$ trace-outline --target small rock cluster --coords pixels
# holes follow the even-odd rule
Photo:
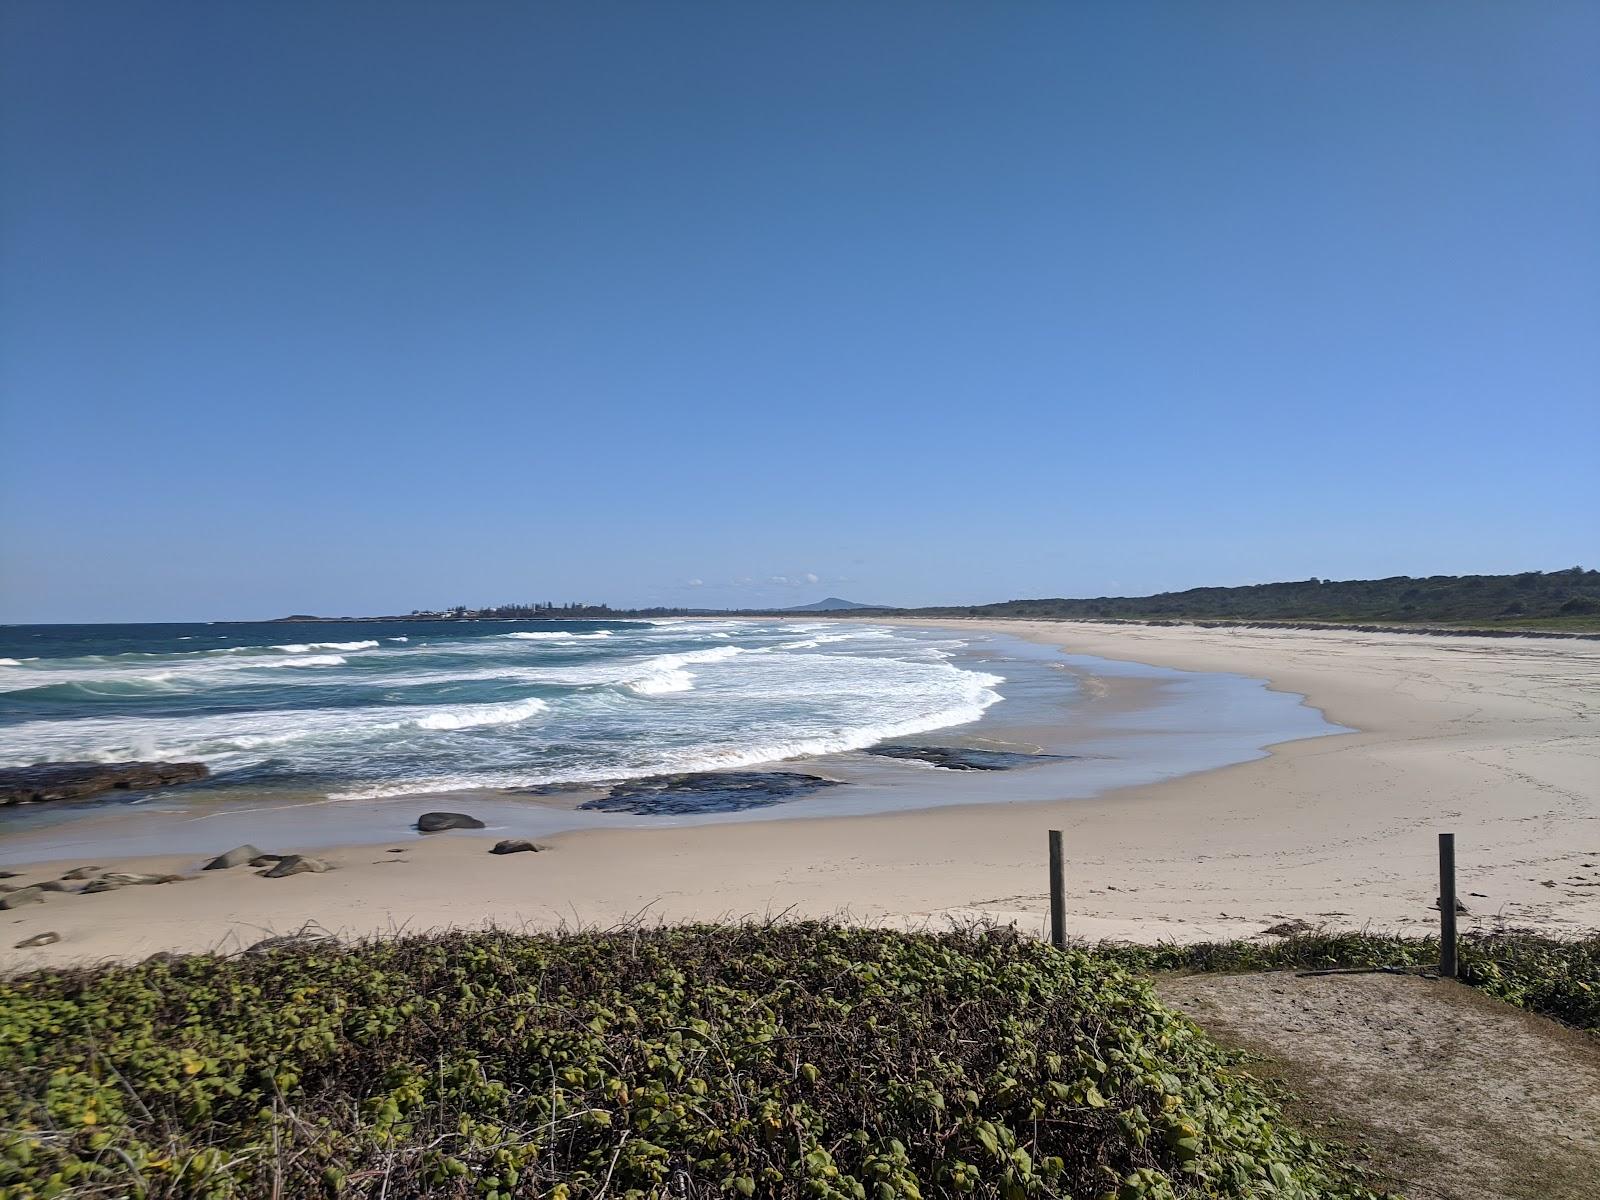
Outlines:
[[[110,871],[91,863],[67,870],[59,878],[21,887],[0,883],[0,910],[10,910],[44,902],[49,893],[89,895],[132,886],[159,885],[187,881],[196,876]],[[227,870],[245,866],[253,867],[260,877],[276,879],[304,873],[323,873],[335,868],[328,861],[307,855],[270,853],[248,843],[231,849],[207,861],[201,870]],[[467,814],[446,812],[423,813],[416,822],[417,830],[428,833],[454,829],[485,829],[485,823]],[[549,847],[524,839],[501,839],[488,852],[495,855],[541,852]],[[60,941],[60,934],[44,931],[15,944],[17,949],[42,947]],[[16,872],[0,871],[0,879],[17,878]]]
[[[259,869],[256,873],[265,878],[280,878],[302,873],[323,873],[332,869],[332,864],[322,859],[296,854],[280,854],[264,852],[252,845],[246,844],[230,850],[208,862],[202,869],[207,870],[231,869],[246,864]]]
[[[484,822],[467,814],[451,812],[429,812],[418,816],[415,827],[421,833],[432,833],[455,829],[482,829],[487,827]],[[488,852],[497,855],[543,851],[549,847],[524,839],[501,839]]]

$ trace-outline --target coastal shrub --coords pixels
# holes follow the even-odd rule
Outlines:
[[[1227,587],[1201,587],[1179,592],[1133,597],[1057,598],[1015,600],[976,606],[897,610],[907,615],[1050,619],[1087,619],[1168,622],[1176,621],[1358,623],[1465,625],[1493,628],[1500,625],[1573,632],[1600,632],[1593,616],[1600,613],[1600,571],[1575,567],[1565,570],[1491,576],[1392,577],[1372,580],[1310,580]]]
[[[1180,1197],[1369,1197],[1331,1154],[1287,1124],[1272,1100],[1195,1027],[1158,1003],[1148,985],[1115,962],[979,930],[937,936],[779,922],[544,936],[454,933],[346,948],[313,945],[227,959],[202,955],[92,970],[52,971],[0,981],[0,1197],[104,1196],[279,1197],[805,1197],[868,1200],[946,1196],[1176,1200]]]
[[[1511,933],[1465,934],[1458,941],[1458,978],[1501,1000],[1591,1032],[1600,1033],[1600,932],[1570,939]],[[1411,937],[1355,932],[1310,931],[1269,943],[1241,941],[1155,946],[1104,944],[1093,949],[1093,956],[1140,971],[1258,971],[1262,970],[1396,967],[1422,969],[1439,963],[1439,940],[1435,937]]]

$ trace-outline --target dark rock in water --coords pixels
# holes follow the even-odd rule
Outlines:
[[[15,949],[23,949],[40,947],[61,941],[60,935],[52,931],[46,931],[25,939],[15,944]]]
[[[244,865],[261,856],[262,852],[251,844],[245,844],[232,849],[206,863],[203,869],[208,870],[230,869],[237,866]]]
[[[434,832],[455,829],[485,829],[485,823],[475,818],[465,814],[446,812],[430,812],[419,816],[415,827],[421,832]]]
[[[331,865],[322,860],[307,856],[290,855],[281,859],[272,868],[260,873],[266,878],[280,878],[301,873],[322,873],[332,869]]]
[[[514,839],[506,839],[498,842],[491,848],[490,853],[498,855],[504,855],[525,852],[539,852],[545,848],[528,840]]]
[[[0,909],[12,909],[21,907],[26,904],[39,903],[44,900],[44,892],[37,886],[23,888],[0,896]]]
[[[688,815],[731,812],[781,803],[822,788],[836,786],[838,781],[798,772],[694,772],[634,779],[612,786],[608,794],[579,805],[579,809],[645,815]]]
[[[877,756],[909,761],[916,761],[947,770],[976,771],[998,771],[1036,764],[1046,761],[1060,761],[1073,756],[1066,756],[948,747],[885,745],[869,749],[867,753]]]
[[[83,799],[116,790],[145,791],[204,779],[210,774],[205,764],[196,762],[135,762],[108,764],[85,762],[70,762],[0,769],[0,805]]]

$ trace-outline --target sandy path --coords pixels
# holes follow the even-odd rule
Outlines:
[[[71,897],[0,914],[0,965],[20,965],[234,943],[315,920],[332,929],[361,933],[444,925],[610,923],[642,911],[671,920],[791,911],[911,925],[980,914],[1041,930],[1045,911],[1044,834],[1051,827],[1067,831],[1070,925],[1080,936],[1145,939],[1243,937],[1283,918],[1415,930],[1432,927],[1436,831],[1455,830],[1467,928],[1501,922],[1559,932],[1600,929],[1600,643],[1305,631],[1215,630],[1018,622],[992,627],[1102,657],[1268,678],[1360,732],[1286,744],[1262,760],[1072,802],[988,805],[843,819],[768,821],[695,828],[589,831],[557,837],[551,853],[493,858],[483,840],[455,835],[404,840],[403,822],[373,832],[373,844],[328,854],[342,869],[276,881],[222,871],[188,883]],[[57,946],[14,952],[11,944],[44,929],[62,933]],[[190,872],[195,859],[100,864]],[[13,885],[58,873],[66,864],[43,864]]]
[[[1159,985],[1162,996],[1224,1042],[1267,1057],[1265,1074],[1286,1081],[1299,1097],[1299,1116],[1324,1126],[1323,1132],[1367,1146],[1371,1170],[1413,1200],[1593,1200],[1600,1192],[1600,1043],[1450,982],[1391,975],[1355,975],[1302,978],[1290,973],[1172,978]]]

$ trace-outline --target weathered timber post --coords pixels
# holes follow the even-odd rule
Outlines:
[[[1062,831],[1050,830],[1049,836],[1050,908],[1050,941],[1056,949],[1066,949],[1066,927]]]
[[[1457,974],[1457,900],[1455,870],[1455,846],[1453,833],[1442,833],[1438,835],[1439,849],[1440,891],[1439,898],[1441,943],[1439,973],[1442,978],[1455,978]]]

